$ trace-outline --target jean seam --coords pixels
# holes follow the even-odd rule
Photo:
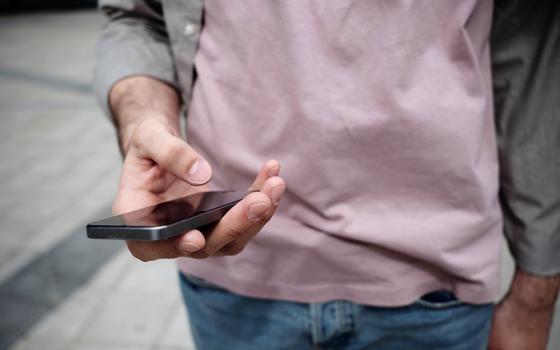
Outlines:
[[[310,318],[309,316],[310,322],[310,328],[312,337],[312,341],[314,345],[319,344],[322,340],[321,307],[321,303],[309,303]]]

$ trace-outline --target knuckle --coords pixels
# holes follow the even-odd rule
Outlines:
[[[203,250],[199,250],[201,251],[197,251],[190,254],[189,257],[196,259],[205,259],[209,257],[210,255],[210,254]]]
[[[173,137],[168,137],[163,141],[162,145],[159,150],[160,152],[160,161],[164,164],[171,164],[178,159],[182,154],[183,150],[178,143],[174,142]]]
[[[232,256],[240,254],[244,249],[246,247],[242,245],[232,245],[230,246],[225,247],[220,251],[225,255]]]
[[[247,197],[247,200],[250,202],[263,202],[268,203],[269,201],[269,197],[265,194],[259,191],[260,192],[254,192],[250,193]]]
[[[226,229],[225,234],[228,238],[232,239],[236,239],[244,235],[245,231],[245,229],[241,227],[237,226],[231,226]]]
[[[274,212],[269,210],[268,212],[264,214],[262,218],[259,220],[263,223],[265,223],[269,221],[272,217],[274,213]]]

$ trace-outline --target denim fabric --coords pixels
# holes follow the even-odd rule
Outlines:
[[[246,297],[232,293],[194,276],[186,276],[180,273],[181,288],[188,311],[192,333],[197,348],[202,350],[225,349],[239,350],[264,349],[372,349],[389,350],[396,349],[435,350],[439,349],[468,350],[486,349],[487,340],[494,308],[493,304],[475,305],[463,303],[455,298],[451,292],[439,291],[426,295],[411,305],[394,308],[375,307],[362,305],[347,301],[333,301],[311,304]]]

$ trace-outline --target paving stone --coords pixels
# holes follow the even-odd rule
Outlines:
[[[53,216],[58,213],[69,204],[67,199],[59,197],[39,198],[31,195],[14,205],[0,216],[4,220],[22,221],[20,223],[21,231],[26,231],[30,229],[37,231],[41,228],[44,223],[49,221]],[[17,227],[12,228],[17,230]]]
[[[0,216],[3,226],[0,230],[0,282],[5,281],[23,266],[66,238],[71,231],[95,216],[110,203],[116,192],[121,163],[112,126],[99,109],[90,88],[91,74],[94,62],[95,40],[103,20],[94,10],[85,13],[45,14],[5,17],[0,19],[0,96]],[[149,349],[153,344],[153,340],[164,333],[163,324],[168,323],[175,306],[180,304],[176,292],[163,293],[172,297],[162,301],[154,296],[160,293],[153,289],[144,292],[130,284],[143,274],[139,271],[127,280],[128,269],[135,260],[124,250],[118,259],[111,260],[87,288],[69,297],[26,334],[14,347],[18,349]],[[173,280],[175,271],[173,263],[168,263],[158,281]],[[57,299],[56,290],[45,288],[44,295],[47,299]],[[129,315],[136,315],[136,320],[120,331],[121,326]],[[157,266],[146,271],[151,280],[155,280]],[[111,294],[124,282],[126,292]],[[115,323],[106,321],[115,319],[115,312],[123,317]],[[92,332],[84,329],[84,323],[91,325]],[[149,298],[158,301],[144,305]],[[112,336],[115,330],[119,330],[119,337]],[[133,339],[132,343],[125,342],[127,338]]]
[[[71,350],[101,350],[99,349],[108,350],[149,350],[150,348],[149,346],[145,346],[137,344],[127,344],[117,343],[109,341],[99,341],[95,342],[85,342],[79,343],[73,346]]]
[[[0,265],[0,282],[4,282],[21,268],[38,256],[41,252],[38,252],[34,249],[26,247],[24,248],[21,244],[10,246],[10,251],[6,252],[5,253],[8,258]]]
[[[115,291],[122,282],[126,275],[129,274],[135,262],[135,258],[131,256],[128,250],[122,242],[115,242],[115,244],[120,244],[123,246],[122,250],[109,261],[93,276],[88,284],[88,288],[100,291]]]
[[[96,219],[100,216],[106,216],[110,214],[107,210],[102,215],[100,206],[107,208],[110,204],[114,191],[116,179],[107,178],[97,184],[99,185],[91,188],[92,192],[79,201],[69,201],[66,207],[59,211],[59,215],[50,218],[49,221],[37,226],[27,226],[16,221],[12,224],[13,229],[10,231],[1,231],[0,237],[5,237],[9,235],[13,248],[17,251],[17,255],[6,263],[0,266],[0,282],[8,277],[19,268],[28,262],[34,257],[44,252],[68,235],[67,234],[79,226],[85,227],[86,221]],[[12,222],[5,220],[6,225]],[[14,232],[10,236],[9,232]],[[18,245],[17,240],[20,241]]]
[[[157,349],[171,348],[175,349],[188,350],[195,349],[190,330],[188,319],[186,315],[186,310],[182,307],[175,310],[172,320],[164,334],[164,335],[160,343],[162,345]]]
[[[10,316],[0,318],[0,348],[4,348],[26,333],[29,327],[54,308],[66,301],[79,286],[83,285],[98,267],[118,251],[108,241],[89,241],[81,232],[77,231],[48,252],[37,257],[30,263],[0,285],[0,309],[4,315]]]
[[[12,245],[2,242],[2,245],[0,245],[0,266],[7,264],[17,256],[17,249],[15,249]]]
[[[21,80],[18,76],[6,78],[4,74],[12,74],[14,68],[0,61],[0,85],[10,88],[0,89],[0,101],[2,113],[5,119],[5,129],[0,135],[7,137],[6,141],[14,142],[18,140],[25,141],[32,141],[29,137],[42,126],[52,125],[57,119],[56,111],[72,111],[75,116],[79,116],[79,110],[96,109],[96,105],[91,95],[87,95],[82,92],[77,92],[66,89],[54,89],[42,84],[36,84],[31,80]],[[24,117],[29,114],[34,116],[33,120]],[[17,134],[10,134],[9,131],[17,131]]]
[[[23,340],[33,343],[57,343],[63,346],[68,346],[72,345],[83,330],[86,323],[93,315],[103,300],[97,292],[89,289],[81,289],[76,292],[64,303],[52,311],[33,328]]]
[[[26,241],[27,242],[32,234],[32,225],[29,225],[29,221],[26,221],[25,218],[19,217],[15,217],[1,216],[0,220],[2,224],[0,230],[0,239],[2,243],[4,250],[11,249],[20,250]]]
[[[96,11],[88,10],[86,11],[74,11],[70,13],[40,13],[22,16],[5,16],[0,19],[0,38],[3,48],[0,53],[0,62],[10,62],[14,68],[39,73],[49,73],[53,76],[80,81],[88,83],[95,58],[95,40],[104,21],[103,17]],[[25,40],[13,40],[17,38],[25,38]],[[60,64],[63,57],[65,64]]]
[[[155,350],[195,350],[194,345],[193,347],[187,346],[171,346],[161,345],[163,346],[159,346],[155,347]]]
[[[31,340],[24,339],[20,340],[13,345],[9,350],[49,350],[53,349],[60,350],[72,350],[72,348],[66,343],[65,339],[60,338],[54,339],[47,341],[43,340],[39,340],[29,339]]]
[[[118,292],[131,292],[141,288],[142,292],[158,294],[163,298],[175,300],[179,300],[178,270],[174,260],[159,260],[145,263],[138,260],[135,260],[128,274],[123,279],[118,288]]]
[[[140,285],[138,289],[135,293],[130,291],[122,292],[116,292],[109,296],[96,317],[87,327],[79,342],[86,344],[96,342],[115,342],[119,344],[131,344],[142,346],[153,343],[162,330],[162,325],[176,306],[177,301],[165,298],[161,298],[157,293],[143,293]]]

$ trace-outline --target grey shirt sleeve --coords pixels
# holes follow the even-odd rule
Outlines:
[[[501,178],[500,198],[504,215],[504,227],[509,246],[518,265],[527,271],[539,275],[551,275],[560,273],[560,2],[553,0],[530,1],[522,0],[496,0],[492,41],[492,60],[495,106]]]
[[[101,33],[97,48],[97,62],[94,77],[94,89],[101,105],[106,114],[110,116],[110,108],[108,102],[109,91],[116,82],[128,76],[143,75],[152,77],[178,88],[177,75],[171,51],[169,37],[162,13],[162,6],[159,1],[151,0],[99,0],[99,8],[108,16],[108,21]]]

